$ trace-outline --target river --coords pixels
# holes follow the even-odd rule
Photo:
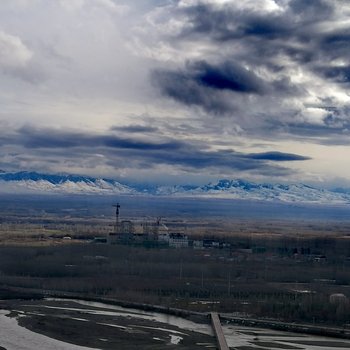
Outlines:
[[[152,350],[165,349],[206,349],[215,348],[215,341],[210,325],[192,321],[182,318],[160,313],[139,310],[95,302],[49,298],[45,300],[35,301],[20,301],[0,302],[0,350],[34,350],[38,349],[57,350],[117,349],[121,350],[148,349]],[[273,349],[330,350],[350,349],[350,341],[323,337],[228,325],[224,323],[223,328],[229,347],[236,350]]]

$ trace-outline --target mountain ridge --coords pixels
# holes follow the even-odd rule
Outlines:
[[[24,193],[47,194],[73,194],[118,195],[137,195],[183,197],[214,198],[240,199],[264,201],[303,203],[338,204],[350,204],[350,193],[321,189],[300,183],[288,184],[257,183],[240,179],[223,179],[201,186],[189,185],[157,186],[127,185],[112,179],[100,178],[96,178],[89,176],[66,174],[47,174],[30,171],[8,172],[4,171],[0,173],[0,193]]]

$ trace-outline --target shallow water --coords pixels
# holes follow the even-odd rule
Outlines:
[[[271,343],[270,347],[273,348],[273,343],[280,348],[290,349],[290,347],[306,350],[329,350],[350,349],[350,341],[334,339],[332,338],[277,331],[244,327],[227,325],[222,325],[227,342],[230,347],[235,347],[250,346],[257,349],[261,348],[258,343],[263,344]],[[133,317],[140,317],[154,320],[176,326],[183,329],[190,330],[206,334],[213,334],[210,326],[193,322],[185,319],[169,315],[153,312],[147,312],[133,309],[129,309],[117,306],[113,306],[101,303],[75,300],[78,304],[99,308],[104,308],[122,311],[124,315],[129,310],[128,316]],[[306,345],[303,342],[311,342]],[[311,345],[312,342],[318,345]],[[327,344],[324,346],[321,344]]]
[[[129,308],[125,308],[120,306],[106,304],[98,302],[94,302],[71,299],[65,299],[68,301],[72,301],[81,305],[97,308],[113,310],[113,311],[100,310],[92,309],[78,309],[88,313],[106,315],[115,314],[113,315],[119,316],[132,317],[146,319],[152,321],[156,321],[178,327],[185,330],[194,331],[204,334],[213,335],[213,332],[209,324],[202,324],[171,315]],[[50,298],[46,300],[59,301],[63,301],[60,299]]]
[[[261,329],[250,328],[235,326],[229,326],[223,326],[224,332],[227,342],[230,347],[251,346],[252,348],[261,349],[260,346],[264,346],[270,349],[278,348],[279,349],[291,349],[316,350],[331,350],[350,349],[350,341],[346,340],[324,337],[285,332]],[[304,342],[309,344],[303,344]]]
[[[47,350],[90,350],[94,348],[83,347],[59,341],[37,333],[32,332],[23,327],[19,326],[17,320],[13,318],[5,316],[10,312],[6,310],[0,310],[0,346],[1,346],[8,350],[36,350],[40,349]]]
[[[180,345],[184,338],[188,337],[188,330],[212,336],[212,330],[209,324],[202,324],[190,321],[182,318],[155,312],[144,311],[96,302],[76,300],[66,300],[49,298],[41,303],[21,305],[29,310],[33,307],[33,312],[18,310],[18,317],[28,317],[35,314],[36,309],[40,309],[40,314],[52,315],[53,310],[59,318],[61,313],[72,313],[71,319],[83,322],[92,321],[91,317],[98,316],[107,317],[108,322],[97,322],[95,323],[107,327],[114,327],[120,331],[132,334],[138,331],[148,330],[151,340],[160,342],[168,339],[166,345],[170,345],[174,348]],[[350,349],[350,341],[331,338],[252,328],[224,324],[223,327],[227,342],[231,349],[283,349],[312,350],[331,350]],[[0,345],[8,350],[35,350],[41,348],[47,350],[76,350],[93,349],[61,342],[33,332],[19,326],[16,319],[5,317],[6,311],[1,311],[0,316]],[[195,343],[203,349],[213,348],[213,343]],[[127,326],[118,324],[120,317],[128,319]],[[138,319],[147,320],[147,325],[135,324]],[[160,326],[156,322],[161,322],[165,326]],[[78,313],[82,317],[73,317]],[[100,341],[108,341],[106,338]],[[165,336],[159,337],[160,333]],[[153,331],[158,333],[153,335]]]

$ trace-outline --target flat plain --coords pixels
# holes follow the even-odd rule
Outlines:
[[[30,298],[41,295],[45,291],[76,294],[82,297],[101,297],[203,312],[216,311],[235,317],[254,318],[344,328],[348,327],[350,287],[350,211],[348,207],[329,207],[208,200],[201,201],[134,198],[54,197],[5,197],[0,205],[0,294],[2,299]],[[115,217],[112,205],[121,202],[121,218],[132,221],[137,225],[160,218],[170,232],[180,232],[187,235],[191,241],[207,239],[227,244],[224,248],[210,247],[199,249],[188,248],[176,249],[145,246],[141,244],[116,244],[96,243],[94,237],[104,237],[113,230]],[[339,298],[332,299],[331,295],[343,295]]]

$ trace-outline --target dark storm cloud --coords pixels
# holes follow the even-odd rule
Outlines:
[[[326,18],[333,14],[334,10],[334,1],[318,0],[307,0],[309,1],[301,0],[293,0],[289,2],[289,6],[293,12],[297,14],[302,17],[309,18],[309,20],[321,19]]]
[[[176,150],[182,147],[183,143],[173,140],[161,143],[147,142],[140,139],[124,138],[113,135],[90,135],[79,133],[51,130],[47,129],[43,130],[28,127],[19,129],[20,143],[29,148],[64,148],[87,147],[104,147],[126,149],[155,150]]]
[[[169,97],[187,106],[200,107],[209,115],[230,117],[243,131],[255,137],[269,138],[275,132],[275,139],[298,139],[303,138],[325,144],[347,132],[350,120],[349,108],[340,96],[345,96],[350,79],[350,69],[347,63],[350,56],[350,27],[345,13],[348,7],[342,12],[343,1],[313,0],[292,0],[287,2],[276,2],[279,8],[273,11],[264,9],[264,4],[244,3],[228,2],[224,4],[201,2],[191,5],[177,7],[173,14],[182,22],[181,28],[172,38],[174,45],[204,45],[202,60],[192,61],[182,64],[176,63],[177,68],[164,68],[153,71],[152,76],[153,83],[158,87],[163,96]],[[321,105],[329,103],[342,111],[331,111],[325,116],[307,108],[307,100],[315,100]]]
[[[345,106],[339,109],[331,105],[329,106],[313,106],[328,113],[323,117],[322,123],[312,123],[304,121],[300,121],[284,122],[272,120],[268,123],[264,132],[267,136],[268,134],[271,138],[274,134],[276,138],[283,139],[288,135],[292,135],[296,139],[300,139],[314,143],[326,145],[350,145],[350,123],[349,119],[350,111],[350,106]]]
[[[141,150],[145,151],[160,150],[168,151],[173,150],[175,151],[182,147],[184,143],[173,140],[167,142],[161,143],[146,142],[141,140],[133,139],[126,139],[120,138],[113,136],[100,136],[88,141],[97,144],[95,145],[99,145],[113,148],[128,149]]]
[[[188,62],[183,69],[175,70],[157,69],[152,72],[152,80],[154,85],[158,87],[163,95],[189,106],[193,105],[201,107],[208,112],[219,113],[231,112],[235,111],[237,105],[241,104],[239,96],[250,95],[262,96],[270,94],[295,96],[301,93],[292,85],[289,77],[284,77],[271,81],[266,81],[259,77],[252,71],[245,68],[236,62],[232,61],[225,61],[218,64],[212,64],[203,60],[201,61]]]
[[[339,127],[331,127],[322,125],[318,125],[303,123],[294,123],[285,126],[285,132],[297,135],[301,138],[308,140],[314,143],[325,145],[350,145],[350,126],[349,124]]]
[[[155,127],[142,125],[129,125],[127,126],[115,126],[111,128],[111,130],[116,131],[120,131],[128,133],[150,133],[157,132],[159,128]]]
[[[267,37],[273,39],[279,37],[288,35],[293,28],[293,24],[288,17],[284,18],[276,15],[265,16],[256,11],[246,11],[238,10],[229,4],[219,7],[212,4],[198,4],[182,10],[184,15],[188,18],[188,25],[184,27],[181,36],[183,37],[203,35],[207,35],[215,40],[224,42],[230,40],[240,39],[248,35]]]
[[[316,47],[321,63],[327,63],[333,60],[343,60],[344,62],[348,62],[348,58],[350,54],[350,30],[349,26],[323,34],[320,34],[318,38],[318,47]],[[342,69],[343,65],[336,65],[335,63],[334,68],[338,67]]]
[[[325,77],[339,83],[349,83],[350,81],[350,67],[348,64],[347,66],[343,66],[333,67],[335,66],[325,67],[319,68],[318,71],[322,73]]]
[[[259,16],[250,16],[246,18],[246,22],[241,24],[241,26],[237,29],[236,34],[238,36],[249,36],[264,37],[268,39],[276,39],[290,35],[293,26],[288,24],[288,21],[284,22],[279,17],[271,18],[266,18]],[[234,35],[231,37],[234,38]]]
[[[152,73],[152,81],[160,90],[162,94],[188,106],[199,106],[208,111],[216,113],[223,112],[230,110],[233,108],[230,103],[224,97],[219,95],[216,91],[198,83],[195,77],[185,71],[177,71],[155,70]]]
[[[334,45],[335,47],[344,45],[345,44],[349,43],[350,39],[350,32],[349,28],[345,28],[342,30],[337,30],[330,33],[328,33],[322,36],[322,41],[321,43],[325,45]],[[343,49],[347,49],[349,48],[345,48]]]
[[[188,25],[184,27],[180,37],[184,38],[190,36],[207,35],[214,40],[223,42],[227,41],[240,39],[249,36],[265,37],[272,39],[288,36],[295,26],[289,17],[282,17],[274,14],[264,15],[257,11],[249,10],[238,10],[229,4],[219,7],[213,4],[199,4],[183,9],[182,12],[188,18]]]
[[[292,0],[288,4],[284,11],[275,13],[260,11],[259,6],[254,9],[238,9],[230,3],[220,6],[213,4],[198,4],[181,9],[181,13],[187,18],[187,25],[185,25],[181,33],[181,38],[192,36],[196,36],[205,35],[215,40],[224,42],[230,40],[235,40],[239,39],[250,40],[255,37],[262,39],[267,39],[271,43],[277,39],[289,39],[296,38],[303,39],[313,36],[314,32],[308,33],[303,30],[305,26],[330,18],[333,14],[337,1],[332,1],[312,0],[308,1],[300,0]]]
[[[254,159],[264,160],[279,161],[281,162],[286,161],[297,161],[308,160],[311,158],[294,154],[277,152],[266,152],[264,153],[259,153],[247,155],[247,158]]]
[[[186,141],[181,142],[173,139],[167,139],[160,142],[152,142],[137,138],[120,138],[112,134],[96,135],[65,131],[60,131],[48,129],[38,129],[27,127],[18,130],[10,135],[1,138],[3,146],[23,147],[26,154],[38,157],[48,157],[48,154],[54,154],[55,159],[61,158],[65,159],[68,151],[71,159],[85,158],[90,159],[92,154],[97,153],[102,154],[106,157],[108,162],[116,167],[120,165],[120,160],[132,164],[136,167],[146,167],[151,168],[157,165],[171,165],[186,169],[202,169],[211,168],[243,171],[248,170],[253,172],[266,173],[276,176],[290,174],[290,170],[272,163],[288,161],[303,161],[310,158],[293,154],[276,152],[258,153],[253,154],[236,152],[232,150],[211,150],[203,143]]]
[[[187,105],[198,105],[211,112],[222,112],[235,110],[232,102],[232,98],[228,97],[226,93],[245,94],[264,94],[269,88],[266,83],[252,72],[246,69],[235,62],[231,62],[227,61],[220,64],[211,64],[203,60],[202,61],[188,62],[183,70],[154,70],[152,73],[152,79],[154,83],[161,91],[163,95],[170,97],[177,101]],[[279,82],[281,90],[286,88],[283,82]]]
[[[229,90],[242,93],[262,93],[264,82],[253,73],[233,62],[225,62],[219,66],[212,65],[204,61],[199,62],[195,62],[192,66],[193,72],[192,74],[197,83],[219,90]]]
[[[331,31],[332,25],[326,22],[335,20],[335,10],[340,2],[336,1],[309,0],[311,1],[295,0],[289,2],[282,11],[272,13],[260,11],[258,6],[254,9],[239,9],[231,4],[220,6],[212,4],[200,4],[188,7],[181,10],[186,19],[180,38],[186,40],[197,40],[210,38],[216,43],[222,43],[223,48],[236,42],[248,49],[245,55],[240,58],[244,61],[264,66],[269,66],[276,55],[283,53],[299,63],[306,64],[329,57],[348,57],[350,50],[349,46],[350,40],[350,30],[349,26]],[[324,25],[327,30],[320,30],[319,25]]]

